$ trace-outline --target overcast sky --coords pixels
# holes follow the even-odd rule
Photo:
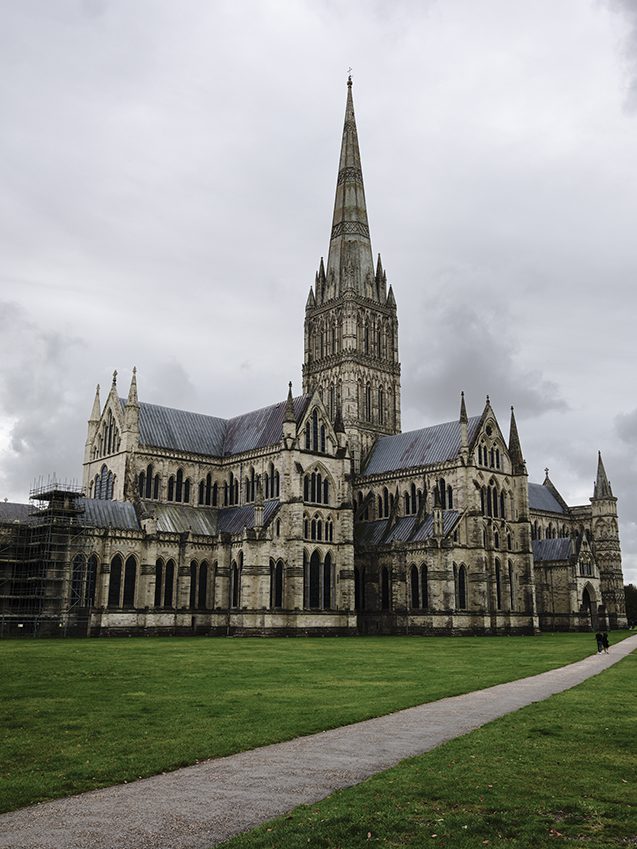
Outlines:
[[[626,578],[637,581],[637,397],[635,392],[637,161],[637,2],[630,0],[313,0],[244,2],[208,0],[0,0],[0,496],[24,502],[37,474],[80,479],[86,424],[97,382],[107,394],[114,368],[124,395],[136,364],[141,400],[227,417],[282,400],[290,378],[300,393],[305,299],[321,255],[327,255],[349,66],[353,68],[354,94],[373,248],[380,252],[398,302],[404,430],[456,418],[463,388],[471,415],[481,413],[487,392],[507,435],[510,404],[514,405],[531,481],[543,481],[544,467],[569,503],[588,503],[600,448],[619,506]]]

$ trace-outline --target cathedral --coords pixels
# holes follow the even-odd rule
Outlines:
[[[381,262],[372,253],[350,78],[327,263],[322,258],[305,306],[302,394],[284,393],[273,405],[229,419],[159,406],[139,398],[135,368],[126,397],[120,397],[116,372],[105,398],[97,391],[89,417],[82,488],[51,482],[32,491],[30,504],[0,503],[0,629],[2,634],[174,635],[534,634],[540,632],[626,627],[616,501],[599,454],[591,503],[569,507],[547,474],[543,484],[529,482],[513,407],[506,437],[487,399],[480,413],[469,416],[463,394],[450,422],[402,433],[397,303]]]

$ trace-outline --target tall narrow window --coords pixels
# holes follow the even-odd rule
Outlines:
[[[421,582],[422,594],[421,592],[422,606],[423,608],[427,608],[429,605],[429,596],[428,573],[428,568],[426,564],[422,564],[420,568],[421,578]]]
[[[136,579],[137,565],[135,557],[131,556],[126,559],[124,574],[123,607],[135,607],[135,595]]]
[[[208,594],[208,563],[204,560],[199,566],[197,608],[201,610],[204,610],[208,609],[208,602],[207,598]]]
[[[467,609],[467,582],[466,567],[462,564],[458,571],[458,607],[461,609]]]
[[[411,607],[415,609],[420,608],[420,597],[419,576],[417,567],[413,564],[410,568],[411,601]]]
[[[189,606],[191,609],[195,609],[197,605],[197,563],[193,560],[190,565],[190,583],[189,602]]]
[[[156,561],[155,574],[155,586],[154,607],[161,607],[162,605],[163,588],[162,584],[163,576],[163,561],[160,559]]]
[[[170,608],[174,607],[174,593],[175,571],[175,562],[171,559],[166,562],[165,573],[164,604],[163,606]]]
[[[115,608],[120,606],[120,595],[122,576],[122,570],[123,566],[122,559],[118,554],[111,560],[108,597],[108,608]]]
[[[95,605],[96,601],[98,566],[98,559],[96,555],[91,555],[88,561],[85,590],[85,606],[91,607]]]
[[[320,558],[318,552],[314,551],[310,559],[309,566],[309,609],[319,609],[321,605],[321,594],[320,587],[321,579],[321,567]]]
[[[516,604],[515,602],[516,596],[516,592],[514,576],[513,564],[510,559],[508,562],[509,585],[510,593],[510,608],[513,612],[516,608]]]
[[[381,569],[380,580],[381,588],[380,586],[381,594],[381,610],[390,610],[391,606],[390,577],[389,570],[385,565]]]
[[[495,578],[496,600],[496,607],[499,611],[502,607],[502,588],[501,584],[502,578],[501,571],[501,567],[499,559],[495,559]]]
[[[323,608],[327,610],[332,609],[332,565],[331,556],[328,552],[325,556],[323,567]]]

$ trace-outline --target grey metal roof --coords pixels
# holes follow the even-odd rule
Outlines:
[[[570,561],[572,551],[570,538],[557,538],[553,539],[533,540],[532,542],[534,559],[536,562],[559,561]]]
[[[140,444],[212,456],[222,456],[227,421],[214,417],[140,402],[139,408]]]
[[[34,513],[34,508],[32,504],[26,504],[7,502],[0,502],[0,523],[25,523],[29,521],[29,516]]]
[[[193,534],[215,536],[218,530],[217,508],[195,507],[189,505],[160,503],[151,501],[141,501],[145,513],[156,518],[158,531],[170,533],[183,533],[190,530]]]
[[[356,522],[354,531],[356,543],[360,545],[369,545],[390,544],[395,541],[408,542],[421,542],[433,537],[433,516],[428,514],[419,525],[415,516],[400,517],[385,538],[390,519],[386,519],[369,522]],[[443,511],[443,531],[445,535],[451,532],[460,515],[456,510]]]
[[[254,528],[254,505],[244,505],[236,507],[226,508],[219,510],[219,531],[232,534],[242,532],[244,528]],[[264,524],[267,525],[277,513],[281,504],[277,498],[264,502]]]
[[[281,440],[286,401],[241,415],[229,420],[227,426],[223,449],[224,456],[227,456],[275,444]],[[293,399],[295,416],[298,423],[305,413],[311,398],[310,393]]]
[[[541,484],[529,483],[528,488],[530,509],[561,514],[563,516],[565,512],[562,506],[553,495],[548,487]]]
[[[441,463],[456,458],[460,449],[460,421],[454,421],[396,435],[380,437],[376,442],[365,464],[362,475],[372,475]],[[468,438],[470,443],[477,432],[481,416],[468,418]]]
[[[275,444],[281,439],[286,402],[282,402],[232,418],[228,420],[196,413],[140,402],[140,444],[215,457],[227,456]],[[294,398],[294,407],[298,423],[306,411],[311,398],[309,394]]]
[[[125,501],[104,500],[85,498],[77,500],[77,505],[84,510],[80,517],[81,522],[84,526],[105,528],[110,527],[121,529],[138,530],[140,526],[133,503]]]

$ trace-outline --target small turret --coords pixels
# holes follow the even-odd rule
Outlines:
[[[338,404],[334,424],[334,429],[336,436],[338,449],[342,450],[346,448],[347,440],[345,428],[343,419],[341,406]]]
[[[609,480],[608,480],[601,455],[601,450],[598,453],[598,459],[597,474],[594,486],[593,499],[597,499],[614,498]]]
[[[460,454],[466,459],[468,455],[469,440],[468,439],[468,419],[464,396],[464,392],[462,390],[461,394],[460,415],[459,419],[460,427]]]
[[[316,300],[313,289],[311,285],[306,303],[306,311],[316,306]]]
[[[433,524],[433,534],[434,538],[441,540],[444,534],[444,530],[443,511],[441,503],[440,493],[438,485],[436,483],[433,488],[433,508],[432,512]]]
[[[92,448],[93,442],[97,434],[101,417],[100,396],[100,387],[97,383],[96,391],[89,419],[88,418],[87,436],[84,455],[84,462],[88,463],[91,458]]]
[[[292,383],[290,380],[288,390],[288,394],[285,406],[282,429],[284,442],[286,448],[291,448],[296,437],[297,427],[296,416],[294,406],[294,401],[292,393]]]
[[[254,506],[254,529],[259,530],[263,527],[264,515],[264,499],[262,481],[261,475],[257,475],[256,480],[256,488]]]
[[[514,474],[527,474],[526,467],[522,452],[513,406],[511,406],[511,414],[509,438],[509,443],[508,448]]]
[[[101,415],[100,398],[100,385],[97,383],[95,395],[89,419],[89,423],[98,423],[100,419]]]
[[[136,367],[133,367],[131,381],[127,399],[124,411],[124,449],[129,451],[136,449],[139,438],[139,408],[136,373]]]

